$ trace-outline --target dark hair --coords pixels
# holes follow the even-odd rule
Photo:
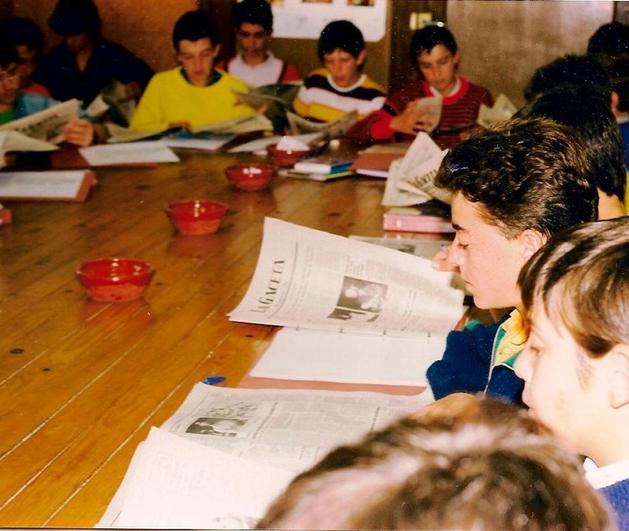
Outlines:
[[[413,34],[410,45],[411,64],[417,65],[417,57],[424,52],[430,52],[434,47],[440,44],[446,47],[453,55],[457,53],[458,47],[454,36],[447,27],[436,25],[429,25],[417,30]]]
[[[11,65],[17,63],[17,56],[15,48],[13,44],[8,42],[4,38],[0,38],[0,67],[5,69]]]
[[[174,48],[178,50],[180,40],[186,40],[195,41],[209,37],[213,47],[219,44],[219,34],[214,20],[208,12],[199,10],[185,12],[174,24],[172,39]]]
[[[537,69],[528,84],[524,93],[526,100],[530,102],[536,97],[550,89],[562,85],[586,86],[599,91],[609,100],[611,96],[611,85],[606,71],[593,57],[568,54],[551,62]]]
[[[577,456],[563,450],[545,427],[530,417],[527,411],[496,400],[480,400],[474,396],[458,394],[448,397],[425,408],[417,414],[403,418],[382,431],[368,434],[360,443],[335,449],[313,468],[296,477],[257,524],[257,528],[310,529],[537,529],[594,530],[613,529],[612,518],[602,498],[585,479]],[[460,411],[452,412],[453,398],[464,403]]]
[[[38,56],[41,54],[44,40],[42,31],[34,21],[28,18],[22,17],[10,17],[0,22],[0,35],[8,42],[15,46],[24,45],[35,48]]]
[[[629,112],[629,52],[615,55],[610,55],[602,53],[593,56],[605,70],[609,78],[612,89],[618,96],[618,110],[622,112]]]
[[[239,28],[241,24],[245,23],[261,25],[267,33],[271,33],[273,28],[273,15],[271,7],[267,0],[244,0],[235,4],[232,11],[232,19],[234,27]]]
[[[629,25],[614,21],[600,26],[592,35],[588,42],[587,52],[592,54],[603,53],[613,55],[629,52]]]
[[[595,220],[597,216],[598,195],[590,176],[591,171],[582,140],[568,127],[545,118],[513,119],[500,123],[453,147],[444,159],[436,177],[435,184],[454,193],[459,192],[469,201],[480,204],[488,222],[498,227],[507,238],[514,238],[529,228],[548,236],[579,223]]]
[[[101,26],[101,19],[97,7],[92,0],[59,0],[48,20],[50,27],[58,34],[64,36],[74,35],[82,33],[87,33],[93,36],[99,35]]]
[[[347,52],[356,58],[365,48],[365,42],[361,30],[351,22],[346,20],[338,20],[331,22],[325,26],[320,35],[318,42],[318,55],[320,60],[323,61],[325,55],[333,52],[338,49]]]
[[[609,102],[598,92],[586,86],[567,85],[554,88],[545,92],[529,106],[529,116],[550,118],[559,123],[570,126],[582,136],[587,156],[590,160],[591,171],[590,178],[597,187],[608,195],[614,195],[624,202],[626,182],[626,174],[624,158],[624,147],[617,122],[610,108]]]
[[[629,217],[625,217],[585,224],[570,229],[555,236],[530,259],[521,271],[518,280],[525,309],[529,314],[535,305],[542,304],[546,314],[555,322],[562,322],[578,345],[591,357],[603,356],[618,344],[629,344]]]

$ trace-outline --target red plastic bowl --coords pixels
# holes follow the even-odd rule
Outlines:
[[[102,258],[83,263],[76,272],[79,281],[85,287],[90,298],[96,301],[108,302],[129,301],[140,298],[154,274],[154,270],[150,264],[141,260],[125,258]]]
[[[261,163],[241,163],[227,167],[225,172],[229,180],[239,189],[247,191],[255,191],[264,189],[268,187],[275,173],[275,168],[269,164]]]
[[[169,204],[166,212],[172,222],[180,233],[188,235],[198,235],[211,234],[217,231],[224,216],[228,209],[227,205],[223,203],[210,200],[184,200],[173,202]]]
[[[310,149],[300,150],[283,150],[277,148],[277,144],[274,144],[267,147],[267,152],[272,161],[279,167],[284,168],[292,167],[302,158],[306,156],[310,153]]]

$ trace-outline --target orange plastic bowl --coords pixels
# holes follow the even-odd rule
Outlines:
[[[269,164],[261,163],[241,163],[235,165],[229,166],[225,171],[228,179],[239,189],[246,191],[255,191],[264,189],[268,187],[275,173],[275,168]]]
[[[83,263],[76,272],[77,277],[86,290],[89,297],[96,301],[108,302],[129,301],[140,298],[154,274],[154,270],[150,264],[141,260],[126,258],[102,258]]]
[[[173,224],[180,233],[187,235],[202,235],[215,233],[218,229],[222,220],[228,209],[227,205],[220,202],[209,200],[183,200],[169,203],[166,212]]]
[[[272,161],[279,167],[284,168],[292,167],[302,158],[306,156],[310,153],[310,149],[302,150],[283,150],[277,148],[277,144],[274,144],[267,147],[267,152]]]

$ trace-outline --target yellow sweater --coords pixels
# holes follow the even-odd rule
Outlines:
[[[175,123],[187,122],[193,127],[254,115],[255,111],[246,105],[239,103],[232,89],[242,92],[248,92],[247,86],[240,80],[226,73],[221,72],[221,78],[216,82],[208,86],[201,87],[190,84],[182,75],[180,67],[154,75],[146,89],[131,120],[130,128],[140,131],[163,131]]]

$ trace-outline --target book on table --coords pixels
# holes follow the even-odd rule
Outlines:
[[[455,232],[451,224],[449,206],[437,200],[430,200],[414,206],[398,207],[393,207],[387,210],[383,215],[383,230],[388,231],[438,233],[446,234]]]
[[[59,201],[82,202],[86,200],[92,188],[97,183],[93,172],[86,170],[70,170],[68,171],[34,171],[0,172],[0,199],[8,201]]]
[[[299,161],[294,165],[294,171],[307,174],[312,173],[325,175],[348,171],[353,163],[353,158],[335,155],[325,154],[314,157],[306,158]]]

